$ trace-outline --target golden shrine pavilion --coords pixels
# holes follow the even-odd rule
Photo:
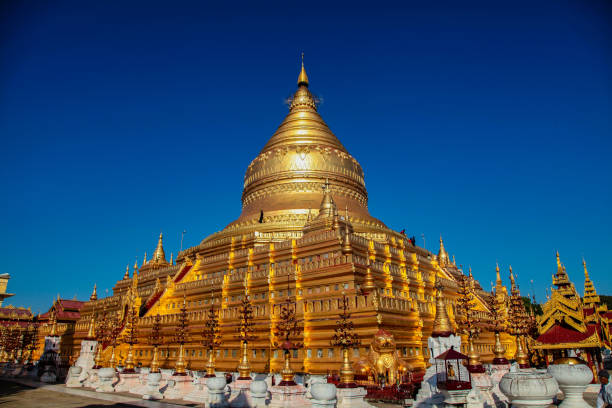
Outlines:
[[[208,310],[213,303],[220,311],[221,344],[216,351],[217,369],[235,371],[241,355],[241,345],[236,332],[240,321],[239,308],[245,295],[252,301],[254,338],[248,344],[248,356],[253,372],[279,372],[283,363],[283,353],[273,347],[275,328],[279,320],[280,304],[288,299],[295,303],[297,318],[302,328],[301,347],[293,351],[291,365],[298,372],[323,373],[339,369],[343,360],[340,349],[330,345],[343,295],[348,295],[352,321],[362,343],[351,351],[352,362],[361,362],[361,371],[384,372],[391,382],[406,370],[423,371],[428,358],[427,339],[432,331],[436,309],[434,282],[438,279],[443,287],[443,304],[453,325],[458,278],[464,274],[449,257],[441,238],[438,255],[417,246],[403,234],[393,230],[369,213],[363,168],[335,136],[319,114],[315,98],[309,89],[309,80],[302,63],[296,91],[290,101],[289,112],[269,141],[247,167],[242,195],[242,213],[222,230],[203,239],[200,244],[179,253],[175,260],[166,261],[161,233],[153,257],[127,271],[114,287],[112,296],[98,299],[95,293],[80,311],[80,318],[75,327],[73,353],[78,352],[80,341],[88,337],[94,322],[101,313],[115,312],[124,328],[129,306],[139,311],[138,342],[133,347],[136,362],[148,367],[154,354],[147,340],[156,316],[160,314],[161,334],[165,339],[160,349],[160,366],[174,367],[180,346],[173,340],[181,306],[185,303],[189,324],[184,356],[189,369],[204,369],[207,359],[202,340],[202,331]],[[484,362],[493,360],[493,333],[487,330],[493,296],[474,283],[477,306],[484,330],[474,345]],[[502,335],[502,341],[509,356],[514,351],[510,336]],[[120,362],[126,358],[128,345],[122,344],[115,351]],[[498,296],[507,295],[497,271]],[[107,346],[102,353],[107,360],[111,352]]]
[[[538,317],[539,334],[534,343],[534,349],[543,350],[548,364],[557,358],[567,357],[570,352],[580,357],[588,363],[595,373],[603,367],[601,352],[602,348],[612,348],[609,325],[612,318],[612,312],[608,311],[607,306],[602,304],[588,273],[586,263],[583,259],[585,279],[584,287],[585,291],[583,299],[577,292],[574,285],[570,280],[565,267],[561,262],[558,251],[556,255],[557,265],[557,272],[553,275],[552,280],[554,287],[550,297],[542,308],[543,314]]]

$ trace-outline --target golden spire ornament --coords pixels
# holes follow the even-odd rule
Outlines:
[[[521,337],[526,333],[526,328],[527,316],[523,301],[521,297],[519,288],[516,284],[512,268],[510,267],[511,292],[508,322],[511,332],[516,338],[516,353],[514,357],[520,368],[528,368],[529,366],[528,356],[525,352],[523,348]]]
[[[150,334],[148,340],[149,344],[153,346],[153,354],[150,368],[150,372],[155,373],[160,372],[159,368],[158,355],[158,348],[163,342],[163,337],[161,334],[161,317],[158,312],[154,318]]]
[[[92,293],[90,297],[90,301],[94,301],[97,300],[97,284],[94,284],[93,292]]]
[[[480,334],[479,320],[475,306],[476,302],[474,294],[474,285],[470,267],[470,276],[461,275],[458,280],[459,286],[457,292],[458,293],[456,322],[461,333],[467,336],[468,344],[468,370],[472,373],[480,373],[485,372],[484,367],[480,361],[474,346],[474,341]]]
[[[95,308],[92,312],[91,316],[90,321],[88,332],[86,339],[90,340],[94,340],[96,339],[95,328],[96,321],[95,320]]]
[[[348,300],[346,294],[343,294],[342,303],[342,310],[339,315],[340,319],[336,323],[335,333],[332,338],[331,345],[341,347],[343,355],[343,363],[340,372],[340,382],[337,388],[356,388],[357,386],[354,380],[354,374],[349,357],[349,353],[350,349],[360,345],[360,340],[358,336],[355,332],[353,323],[350,319]]]
[[[175,364],[175,369],[173,375],[183,376],[186,375],[185,365],[184,358],[184,345],[187,341],[188,333],[188,322],[186,302],[186,297],[187,296],[183,295],[183,302],[180,311],[178,322],[176,329],[176,333],[175,342],[179,344],[178,358]]]
[[[208,353],[208,361],[206,365],[206,373],[205,378],[215,377],[215,349],[220,346],[221,342],[219,326],[218,313],[214,306],[214,299],[211,295],[211,306],[207,313],[207,318],[202,335],[203,340],[202,342]]]
[[[300,73],[298,77],[297,85],[299,86],[303,86],[308,87],[309,83],[308,81],[308,77],[305,70],[304,63],[304,54],[302,51],[301,58],[302,60],[301,65],[301,69]]]
[[[253,310],[249,296],[247,292],[247,285],[246,272],[245,274],[245,291],[242,303],[239,309],[240,319],[240,325],[238,329],[238,337],[241,342],[242,354],[241,360],[238,369],[239,375],[238,380],[251,380],[250,374],[251,368],[248,359],[248,343],[255,338],[253,335]]]
[[[452,326],[449,320],[443,298],[444,298],[443,291],[444,288],[439,277],[436,274],[436,280],[434,284],[434,288],[436,289],[436,311],[434,320],[432,333],[431,336],[434,337],[447,337],[454,333]]]
[[[298,343],[293,340],[301,334],[302,330],[296,318],[296,302],[289,297],[289,291],[287,291],[287,297],[284,303],[280,303],[281,309],[279,315],[279,319],[274,330],[273,346],[278,349],[282,349],[284,354],[284,366],[281,372],[282,380],[279,385],[282,386],[295,386],[294,376],[294,372],[290,365],[291,351],[296,350],[302,347],[302,343]]]
[[[129,307],[127,311],[127,318],[126,343],[129,345],[128,352],[125,362],[125,367],[123,371],[125,373],[134,373],[133,346],[138,343],[137,336],[138,320],[138,316],[135,305],[135,288],[129,288]]]
[[[128,266],[127,264],[126,269],[123,279],[125,280],[128,280],[130,278],[129,273],[129,265]]]
[[[498,365],[506,365],[508,362],[505,356],[505,350],[500,340],[500,333],[505,331],[506,327],[505,317],[503,312],[504,310],[504,299],[497,295],[497,290],[496,288],[493,298],[493,302],[491,310],[491,314],[495,339],[493,351],[494,355],[493,364]],[[499,278],[499,266],[496,266],[497,275]]]

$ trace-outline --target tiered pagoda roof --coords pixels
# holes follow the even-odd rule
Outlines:
[[[543,314],[538,320],[540,336],[536,340],[536,348],[547,349],[558,349],[602,347],[610,347],[609,322],[607,307],[600,304],[600,299],[589,276],[585,261],[583,260],[585,276],[585,297],[581,299],[569,277],[564,266],[561,262],[557,251],[557,272],[553,277],[553,284],[557,287],[552,289],[551,298],[542,306]]]

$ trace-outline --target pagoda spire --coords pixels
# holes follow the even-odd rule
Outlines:
[[[584,269],[585,278],[584,289],[584,295],[583,302],[586,307],[590,308],[594,307],[600,303],[600,298],[597,293],[593,283],[590,279],[588,271],[584,258],[582,261]]]
[[[304,63],[304,53],[302,53],[301,56],[302,61],[301,64],[301,69],[300,73],[298,77],[297,85],[299,86],[303,86],[308,87],[309,83],[308,81],[308,77],[305,70]]]
[[[146,265],[147,261],[147,252],[145,251],[143,262],[142,266]]]
[[[91,315],[91,316],[88,333],[86,339],[94,340],[96,339],[95,328],[95,310],[94,310]]]
[[[516,289],[516,285],[514,276],[513,271],[511,266],[510,264],[509,269],[511,285],[511,292],[514,292]]]
[[[126,266],[126,270],[123,278],[124,280],[129,279],[129,264]]]
[[[440,235],[440,241],[439,239],[440,244],[440,248],[438,254],[438,263],[441,267],[445,267],[449,262],[449,257],[447,252],[444,246],[442,235]]]
[[[563,286],[570,285],[569,277],[566,272],[564,265],[561,263],[559,253],[560,252],[556,251],[557,273],[553,277],[553,285],[559,287]]]
[[[436,311],[434,320],[433,324],[432,337],[446,337],[454,333],[451,325],[447,314],[446,307],[443,300],[443,290],[444,288],[438,276],[436,274],[436,279],[434,287],[436,288]]]
[[[137,260],[136,259],[133,267],[133,273],[136,274],[137,274],[138,270]]]
[[[94,284],[93,292],[92,293],[90,297],[90,301],[94,301],[97,300],[97,284]]]
[[[350,231],[348,217],[348,205],[345,210],[345,225],[344,238],[342,248],[342,253],[346,255],[350,254],[352,253],[352,249],[350,239]]]
[[[329,179],[326,179],[326,183],[322,186],[323,190],[323,198],[320,207],[319,213],[317,218],[323,218],[332,217],[337,214],[337,208],[335,203],[331,195],[330,190],[330,186]]]
[[[153,261],[156,263],[167,263],[163,247],[163,234],[160,232],[158,243],[155,251],[153,257]]]
[[[501,280],[499,264],[497,262],[496,265],[496,286],[502,286],[502,280]]]

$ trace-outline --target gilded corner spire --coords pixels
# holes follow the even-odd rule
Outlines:
[[[318,218],[332,217],[337,214],[337,210],[336,205],[331,195],[330,190],[330,184],[328,178],[325,183],[322,187],[323,191],[323,198],[320,207],[319,213],[317,217]]]
[[[514,276],[513,271],[511,266],[510,264],[509,269],[511,285],[511,291],[515,291],[516,287],[516,285]]]
[[[436,278],[434,286],[436,290],[436,311],[434,320],[433,324],[432,337],[447,337],[454,333],[451,325],[447,314],[446,307],[443,300],[443,291],[444,287],[441,282],[439,277],[436,274]]]
[[[153,261],[156,263],[166,263],[165,255],[163,247],[163,234],[161,231],[160,233],[157,246],[153,256]]]
[[[302,51],[301,58],[302,60],[301,65],[301,69],[300,73],[298,77],[297,85],[300,86],[304,86],[308,87],[309,83],[308,81],[308,77],[305,70],[304,63],[304,54]]]
[[[449,257],[447,252],[444,246],[442,235],[440,235],[440,241],[439,239],[440,244],[440,248],[438,254],[438,263],[441,267],[445,267],[449,262]]]
[[[147,252],[145,251],[143,262],[142,266],[143,264],[143,266],[147,264]]]
[[[600,298],[596,291],[595,287],[589,276],[585,260],[582,260],[583,264],[585,277],[583,302],[586,307],[593,308],[600,304]]]
[[[93,311],[92,312],[89,327],[88,333],[87,335],[87,339],[94,339],[96,338],[95,329],[95,310]]]
[[[93,292],[92,293],[90,297],[90,301],[94,301],[97,300],[97,284],[94,284]]]
[[[136,259],[133,267],[133,270],[134,274],[137,274],[138,268],[137,261]]]
[[[129,279],[129,263],[126,267],[126,269],[123,279]]]

